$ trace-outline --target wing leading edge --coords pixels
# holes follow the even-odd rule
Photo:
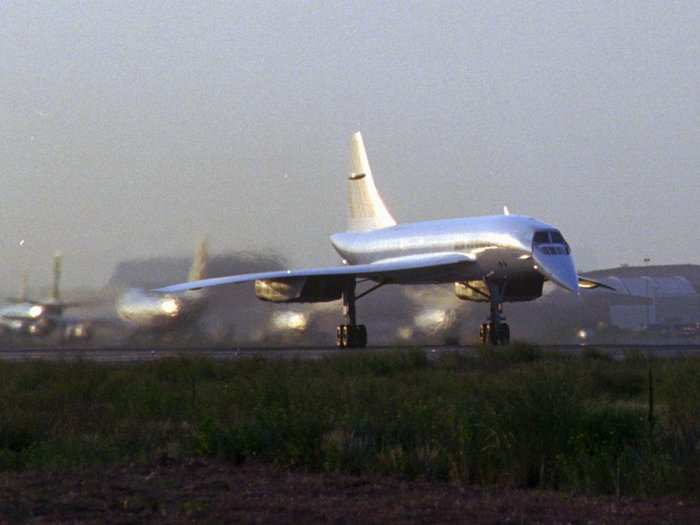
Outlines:
[[[387,283],[416,282],[438,282],[453,275],[457,278],[474,260],[471,256],[461,253],[448,252],[444,253],[423,254],[384,260],[368,264],[348,265],[330,267],[253,273],[206,279],[168,286],[154,290],[163,293],[177,293],[211,287],[257,281],[297,281],[301,279],[311,279],[323,285],[325,280],[334,285],[355,278],[364,278]]]

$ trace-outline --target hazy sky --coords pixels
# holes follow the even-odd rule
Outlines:
[[[211,251],[276,250],[297,265],[336,263],[326,236],[345,227],[349,134],[362,130],[379,190],[398,221],[499,213],[503,205],[559,226],[569,240],[582,270],[638,262],[647,256],[657,263],[700,263],[700,2],[538,2],[530,1],[438,2],[269,2],[75,1],[17,2],[4,0],[0,12],[0,287],[12,290],[26,267],[35,286],[49,281],[51,253],[58,248],[65,253],[65,285],[104,285],[119,259],[190,253],[200,235],[209,234]]]

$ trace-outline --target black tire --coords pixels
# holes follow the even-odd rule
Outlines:
[[[356,331],[356,327],[351,325],[346,325],[346,348],[354,348],[356,345],[357,335]]]
[[[337,327],[336,338],[336,344],[338,348],[365,348],[367,344],[367,331],[365,325],[340,325]]]
[[[488,324],[483,322],[480,326],[480,340],[481,344],[488,344],[489,340],[488,331]]]
[[[499,333],[500,344],[505,345],[511,344],[510,343],[510,332],[509,325],[506,323],[502,323],[500,326],[500,335]]]
[[[356,343],[357,343],[356,347],[361,348],[366,348],[368,339],[367,334],[367,330],[365,325],[358,325],[356,328],[357,339]]]
[[[489,340],[490,344],[495,346],[499,344],[499,338],[498,325],[495,323],[488,323],[488,332]]]
[[[360,341],[360,334],[357,326],[353,325],[347,325],[347,348],[358,348]]]
[[[336,333],[336,344],[338,348],[346,348],[347,344],[346,329],[346,325],[338,325]]]

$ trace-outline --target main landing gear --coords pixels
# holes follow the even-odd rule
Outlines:
[[[358,298],[355,293],[355,283],[354,280],[346,286],[343,291],[343,314],[346,320],[346,324],[338,325],[337,330],[336,344],[338,348],[365,348],[367,345],[367,331],[365,325],[357,325],[356,320],[356,312],[355,303]],[[363,296],[377,288],[377,286],[359,296]]]
[[[338,348],[365,348],[367,344],[367,331],[365,325],[358,325],[344,324],[337,327],[337,336],[336,343]]]
[[[490,295],[491,299],[490,310],[490,314],[486,323],[481,324],[480,331],[480,340],[482,344],[499,345],[508,345],[510,342],[510,332],[509,325],[505,322],[505,317],[503,314],[503,295],[505,283],[489,283]]]

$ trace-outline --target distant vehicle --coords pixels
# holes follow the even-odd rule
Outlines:
[[[138,288],[131,288],[126,291],[118,298],[116,308],[118,316],[133,330],[157,333],[170,331],[187,326],[196,321],[206,305],[207,296],[204,290],[193,290],[164,294]],[[198,245],[188,276],[189,281],[197,281],[205,278],[208,257],[206,240],[202,240]]]
[[[351,137],[352,169],[349,179],[349,223],[347,232],[331,235],[330,242],[343,260],[341,266],[255,273],[201,280],[159,288],[157,292],[171,294],[223,285],[253,282],[258,299],[275,302],[324,302],[342,299],[345,323],[337,326],[337,347],[365,347],[367,343],[367,328],[357,322],[356,301],[383,286],[390,284],[430,284],[451,283],[460,299],[490,303],[490,313],[480,332],[481,342],[493,344],[508,344],[511,333],[503,315],[503,302],[534,300],[541,296],[544,282],[548,280],[576,294],[582,288],[608,287],[596,281],[578,276],[569,246],[558,229],[530,217],[511,215],[505,207],[502,215],[397,224],[385,205],[375,185],[361,135],[358,131]],[[359,292],[358,285],[372,283],[370,287]]]
[[[39,338],[47,338],[59,331],[62,340],[88,340],[92,334],[92,329],[89,321],[84,319],[78,319],[65,316],[64,311],[69,308],[81,306],[87,303],[71,302],[66,302],[61,299],[59,286],[62,270],[62,255],[58,253],[53,256],[53,282],[49,298],[38,300],[32,300],[27,297],[26,280],[23,280],[22,292],[19,297],[6,299],[9,304],[0,307],[0,329],[6,332]]]

